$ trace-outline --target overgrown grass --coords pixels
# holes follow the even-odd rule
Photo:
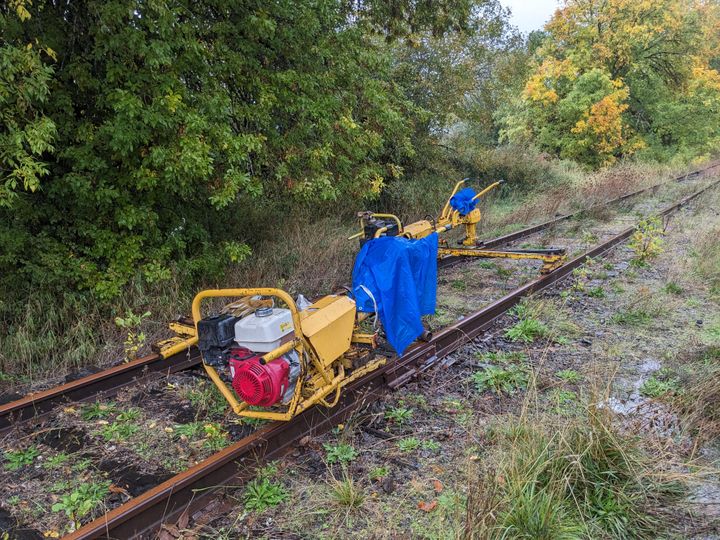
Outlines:
[[[679,494],[678,485],[662,480],[654,469],[652,459],[645,453],[637,439],[619,432],[610,411],[590,406],[583,415],[561,420],[548,416],[516,418],[502,429],[493,429],[496,439],[494,464],[470,498],[465,536],[471,538],[512,539],[655,538],[663,525],[657,516],[651,514],[645,509],[661,500],[668,500]]]

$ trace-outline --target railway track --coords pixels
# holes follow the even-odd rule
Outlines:
[[[445,360],[449,355],[493,325],[504,313],[528,295],[546,289],[569,275],[589,259],[599,257],[626,240],[634,233],[635,227],[631,226],[574,258],[561,267],[529,282],[496,301],[439,332],[428,343],[417,344],[403,355],[347,387],[338,404],[331,409],[313,408],[299,415],[289,422],[272,423],[235,443],[198,464],[142,494],[69,535],[68,539],[115,538],[142,538],[152,536],[163,523],[175,523],[183,517],[190,518],[207,505],[217,491],[228,485],[237,485],[239,480],[250,478],[258,464],[279,458],[295,446],[304,437],[318,435],[341,423],[353,412],[378,399],[384,391],[402,386],[436,365],[450,363]],[[658,212],[659,216],[666,216],[678,210],[708,190],[720,184],[719,179]],[[523,235],[513,234],[515,240],[541,230],[530,226]],[[545,228],[568,217],[563,216],[545,224]]]
[[[484,308],[439,332],[427,343],[417,345],[404,355],[348,387],[337,406],[330,410],[318,408],[310,409],[291,422],[270,424],[111,511],[106,515],[71,534],[68,538],[124,538],[152,536],[162,523],[177,521],[183,513],[189,516],[206,505],[218,488],[252,476],[254,468],[263,461],[276,459],[295,446],[302,437],[318,435],[336,425],[364,404],[374,401],[388,388],[397,388],[439,363],[448,364],[447,356],[491,326],[503,314],[528,294],[545,289],[566,276],[590,257],[597,257],[628,238],[635,229],[630,227],[575,258],[551,273],[531,281]],[[47,416],[58,406],[71,401],[85,401],[114,395],[124,388],[199,365],[201,360],[196,347],[176,351],[169,355],[154,354],[22,399],[0,406],[0,431],[13,429],[14,424]],[[527,237],[577,216],[589,209],[585,209],[485,242],[484,248],[498,247]],[[609,205],[655,190],[671,182],[681,182],[719,166],[719,162],[701,170],[631,193],[592,207]],[[714,182],[658,213],[665,216],[676,210],[719,182]],[[456,265],[457,261],[450,257],[440,262],[444,266]]]
[[[102,397],[111,397],[126,387],[198,366],[201,362],[200,354],[195,346],[174,351],[169,354],[154,353],[127,363],[119,365],[47,390],[29,394],[19,399],[0,405],[0,435],[12,429],[14,425],[30,420],[38,421],[46,417],[59,406],[72,402],[85,402]],[[720,167],[720,161],[703,168],[696,170],[674,178],[571,213],[561,215],[550,220],[483,242],[480,246],[486,249],[497,248],[527,237],[577,217],[595,208],[613,205],[641,195],[655,192],[660,188],[674,182],[682,182],[695,178],[712,169]],[[448,256],[439,261],[439,267],[450,267],[462,261],[461,257]]]

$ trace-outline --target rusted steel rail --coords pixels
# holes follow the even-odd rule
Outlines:
[[[152,377],[165,375],[189,368],[200,363],[200,354],[196,347],[187,350],[165,358],[159,354],[152,354],[99,372],[44,391],[30,394],[21,399],[0,405],[0,433],[11,429],[14,423],[20,422],[33,418],[40,418],[49,413],[58,406],[68,402],[85,400],[106,394],[114,394],[121,389]]]
[[[151,378],[165,375],[184,370],[199,365],[202,360],[195,346],[186,351],[164,359],[160,354],[153,354],[44,391],[30,394],[18,400],[0,405],[0,434],[12,428],[13,424],[33,418],[40,420],[58,406],[69,402],[90,400],[102,396],[111,396],[123,388]],[[563,215],[553,219],[482,243],[480,247],[487,248],[498,247],[526,237],[564,221],[578,216],[590,209],[614,204],[622,201],[657,189],[672,182],[681,182],[715,168],[720,167],[720,161],[706,167],[649,187],[616,198],[573,213]],[[441,260],[438,265],[445,267],[458,263],[462,258],[450,256]]]
[[[415,378],[488,328],[509,309],[527,295],[547,288],[565,277],[590,258],[601,256],[634,234],[635,227],[631,227],[568,262],[563,266],[530,282],[479,311],[459,321],[435,335],[429,342],[415,345],[405,354],[347,387],[337,405],[331,409],[314,407],[302,413],[289,422],[275,422],[230,446],[200,463],[124,504],[66,537],[70,540],[86,540],[100,538],[151,538],[162,524],[175,522],[184,514],[191,515],[204,506],[219,489],[250,477],[257,466],[263,462],[279,458],[295,446],[305,436],[315,436],[344,421],[350,414],[377,399],[386,388],[395,388]],[[720,179],[657,213],[664,216],[676,211],[709,189],[720,184]]]

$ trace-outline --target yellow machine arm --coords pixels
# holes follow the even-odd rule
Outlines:
[[[465,185],[468,179],[464,179],[456,183],[437,220],[420,220],[404,226],[396,215],[388,214],[377,214],[370,212],[359,212],[360,231],[348,239],[361,238],[361,243],[371,239],[383,236],[398,236],[410,239],[421,239],[433,233],[441,233],[449,231],[461,225],[466,229],[464,237],[459,243],[461,247],[449,247],[448,242],[442,239],[437,257],[456,256],[541,260],[543,264],[541,272],[546,273],[563,264],[566,259],[564,250],[553,249],[545,250],[525,250],[503,251],[478,249],[477,225],[481,219],[481,211],[476,207],[464,216],[452,207],[451,200]],[[490,184],[473,196],[472,201],[478,200],[502,184],[502,180]]]

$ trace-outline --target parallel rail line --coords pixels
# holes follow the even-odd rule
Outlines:
[[[197,366],[201,363],[200,353],[195,346],[166,358],[156,353],[102,371],[47,390],[29,394],[23,398],[0,405],[0,434],[8,431],[17,423],[33,419],[41,419],[63,403],[87,401],[102,396],[112,396],[125,387],[153,378],[165,376]],[[690,178],[696,177],[709,170],[720,167],[720,161],[706,167],[655,185],[635,191],[585,209],[559,216],[551,220],[535,225],[484,242],[479,245],[486,249],[505,245],[551,227],[563,221],[569,220],[595,208],[611,205],[654,190],[673,182],[682,182]],[[455,257],[447,257],[438,262],[441,267],[447,267],[457,263],[462,259]]]
[[[235,485],[239,479],[248,478],[260,463],[279,458],[295,446],[303,437],[319,435],[346,419],[353,412],[377,399],[387,388],[395,388],[406,383],[440,362],[449,355],[490,327],[508,310],[529,294],[544,290],[565,277],[589,259],[601,256],[630,237],[636,229],[632,226],[568,262],[561,267],[526,284],[477,312],[440,331],[429,342],[415,345],[405,354],[348,386],[337,405],[331,409],[314,407],[295,417],[292,421],[272,423],[213,455],[209,458],[111,511],[66,537],[71,540],[83,540],[99,538],[144,538],[153,535],[163,523],[177,521],[183,514],[191,515],[205,506],[222,486]],[[717,180],[660,211],[657,215],[666,216],[678,210],[708,190],[720,184]]]

